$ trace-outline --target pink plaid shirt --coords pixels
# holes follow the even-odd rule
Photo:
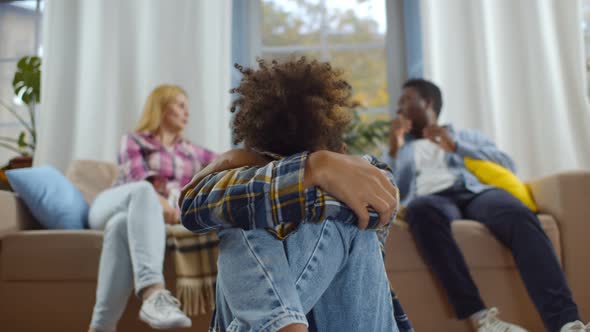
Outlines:
[[[118,180],[114,183],[117,185],[144,180],[152,182],[158,181],[165,186],[165,192],[159,192],[171,201],[175,200],[181,188],[189,182],[195,174],[216,157],[215,153],[200,147],[185,139],[180,138],[171,146],[166,146],[159,141],[154,134],[146,132],[137,132],[124,135],[121,141],[120,153],[118,157],[119,169]]]

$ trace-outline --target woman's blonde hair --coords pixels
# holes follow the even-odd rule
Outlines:
[[[141,132],[146,131],[153,132],[160,128],[163,112],[166,105],[174,100],[178,95],[182,95],[186,96],[186,92],[181,87],[174,85],[160,85],[154,89],[148,97],[145,104],[143,112],[137,126],[136,126],[135,131]]]

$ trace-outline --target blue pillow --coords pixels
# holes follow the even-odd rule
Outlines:
[[[50,166],[17,169],[5,171],[11,186],[24,202],[36,219],[44,226],[49,229],[81,229],[86,228],[89,207],[82,194],[71,182],[56,169]]]

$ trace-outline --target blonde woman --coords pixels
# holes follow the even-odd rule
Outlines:
[[[95,305],[89,331],[115,331],[117,323],[125,309],[129,295],[133,289],[143,301],[139,316],[141,320],[155,328],[163,329],[167,328],[190,327],[192,322],[179,308],[179,303],[165,287],[162,271],[165,251],[165,224],[179,223],[179,212],[175,203],[181,188],[191,180],[192,176],[215,157],[214,153],[197,146],[183,138],[183,131],[189,118],[187,95],[179,86],[163,85],[156,88],[147,99],[143,113],[135,131],[122,137],[119,159],[119,176],[114,186],[100,194],[92,204],[89,215],[90,228],[104,230],[104,239],[100,262]]]

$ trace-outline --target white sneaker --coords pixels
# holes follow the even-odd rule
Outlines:
[[[191,319],[188,317],[179,309],[181,303],[167,290],[157,290],[148,297],[143,303],[140,312],[140,319],[145,322],[153,328],[158,329],[185,328],[191,327],[192,323]]]
[[[497,318],[499,312],[497,308],[492,308],[487,310],[482,318],[477,321],[477,331],[480,332],[526,332],[528,331],[519,326],[502,321]]]
[[[560,332],[586,332],[590,331],[590,324],[586,325],[580,321],[574,321],[576,322],[571,322],[565,325],[561,328]]]

